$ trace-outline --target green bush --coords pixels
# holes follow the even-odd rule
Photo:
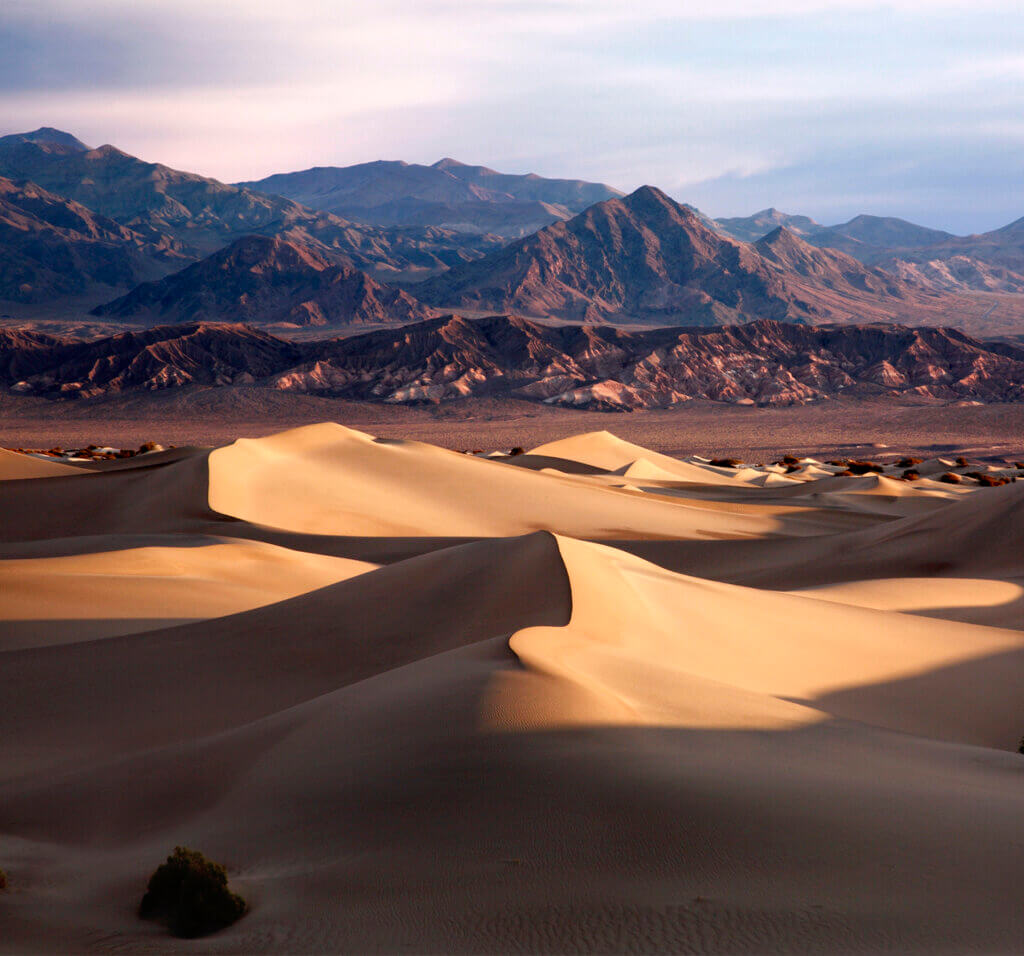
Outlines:
[[[192,938],[215,932],[234,923],[248,910],[243,899],[229,890],[226,871],[223,866],[208,860],[200,853],[184,847],[176,847],[165,863],[160,865],[151,878],[139,908],[140,918],[164,921],[173,935]]]

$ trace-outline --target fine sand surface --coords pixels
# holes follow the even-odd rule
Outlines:
[[[260,438],[80,466],[9,453],[0,454],[0,860],[10,887],[0,895],[0,952],[431,952],[1012,953],[1022,948],[1024,757],[1016,752],[1024,726],[1024,480],[996,487],[937,481],[953,462],[923,461],[920,481],[900,481],[900,468],[853,478],[823,461],[716,468],[698,454],[671,456],[601,430],[542,442],[516,457],[471,455],[327,423]],[[199,941],[177,940],[134,914],[150,872],[180,843],[222,861],[251,911],[231,928]]]

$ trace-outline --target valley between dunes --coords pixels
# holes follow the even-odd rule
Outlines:
[[[956,463],[928,458],[910,482],[895,468],[854,478],[819,460],[785,467],[714,467],[706,458],[666,456],[601,431],[555,439],[513,457],[472,455],[325,423],[211,448],[187,447],[111,462],[67,463],[0,450],[0,862],[10,886],[0,897],[0,952],[825,952],[1007,953],[1021,950],[1024,784],[1024,480],[994,487],[939,481]],[[135,914],[149,874],[180,843],[222,862],[252,910],[230,928],[201,940],[178,940]],[[983,471],[1017,476],[1021,470],[988,464]]]

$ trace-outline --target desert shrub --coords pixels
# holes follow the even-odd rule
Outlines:
[[[153,874],[139,908],[139,917],[165,922],[172,934],[180,937],[191,938],[206,935],[231,925],[248,911],[243,899],[229,890],[226,871],[223,866],[206,859],[202,853],[179,846]]]
[[[826,462],[828,465],[841,467],[845,468],[848,463],[848,459],[834,459]]]
[[[715,458],[710,461],[709,464],[716,467],[734,468],[738,468],[742,463],[739,459],[733,458]]]
[[[914,457],[905,457],[898,460],[895,464],[898,468],[908,469],[923,462],[922,459]]]
[[[138,453],[140,454],[157,450],[160,447],[158,443],[153,441],[144,442],[139,448]]]
[[[1024,754],[1024,737],[1022,737],[1020,743],[1019,742],[1018,752],[1022,754]]]
[[[848,462],[847,467],[854,475],[864,475],[870,473],[882,474],[885,470],[882,466],[872,462],[852,460]]]
[[[836,473],[835,477],[853,477],[855,473],[848,469],[843,470],[843,471]]]
[[[1013,463],[1014,467],[1021,470],[1024,470],[1024,462],[1018,461],[1017,461]]]
[[[959,467],[967,467],[969,463],[964,456],[960,456],[955,459],[955,464]]]
[[[912,481],[920,480],[921,476],[919,472],[915,469],[911,468],[904,471],[902,475],[903,480]]]
[[[525,450],[520,446],[517,446],[510,449],[509,456],[516,456],[524,454]]]
[[[938,481],[946,483],[955,484],[961,483],[961,479],[959,475],[951,472],[946,472],[938,478]]]
[[[4,870],[0,869],[0,891],[6,890],[8,883],[7,876]]]
[[[996,476],[980,473],[971,473],[969,476],[975,478],[979,485],[986,487],[996,487],[1008,483],[1010,479],[1000,476]]]
[[[790,454],[785,454],[782,458],[780,463],[783,464],[790,465],[799,464],[800,460],[799,458]]]

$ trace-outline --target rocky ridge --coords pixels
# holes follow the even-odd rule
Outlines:
[[[447,316],[415,324],[342,338],[296,343],[244,325],[204,323],[161,327],[85,343],[32,338],[0,340],[0,382],[16,394],[86,399],[119,392],[197,385],[248,386],[394,404],[449,401],[467,397],[507,397],[582,408],[622,411],[669,406],[693,400],[766,405],[812,402],[848,395],[888,396],[911,401],[1024,402],[1024,349],[1007,344],[987,345],[954,330],[889,325],[808,327],[768,320],[724,328],[664,328],[635,332],[604,326],[548,326],[510,315],[471,320]]]

